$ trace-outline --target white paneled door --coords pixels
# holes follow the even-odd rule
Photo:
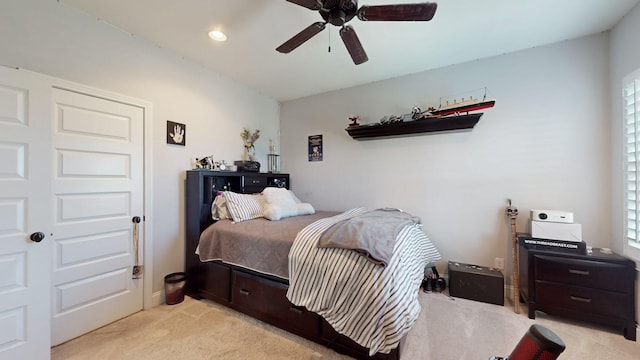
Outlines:
[[[134,231],[133,217],[144,217],[144,107],[74,91],[78,87],[68,83],[65,90],[54,85],[63,83],[31,72],[0,67],[0,359],[49,359],[51,347],[143,309],[143,278],[133,278],[133,268],[137,253],[140,264],[144,253],[144,226]],[[139,245],[134,245],[134,233],[139,234]]]
[[[52,197],[49,203],[53,207],[52,224],[54,237],[52,255],[52,344],[56,345],[143,309],[143,279],[133,279],[132,274],[136,251],[132,218],[143,215],[143,130],[144,108],[61,89],[53,89],[52,150],[48,159],[52,166]],[[139,241],[138,256],[143,254],[143,242]],[[139,240],[144,238],[143,227],[139,226]]]
[[[0,67],[0,359],[48,359],[50,351],[50,262],[52,247],[50,208],[51,200],[50,163],[42,159],[50,153],[51,145],[50,131],[51,105],[50,87],[43,83],[40,77],[13,69]]]

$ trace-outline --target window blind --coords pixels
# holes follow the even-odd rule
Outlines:
[[[626,196],[625,213],[625,223],[627,242],[628,246],[636,249],[640,249],[640,228],[639,224],[640,214],[640,117],[640,70],[639,70],[624,78],[623,83],[623,92],[622,96],[623,104],[623,118],[625,126],[625,151],[624,151],[626,171],[625,172],[625,192]]]

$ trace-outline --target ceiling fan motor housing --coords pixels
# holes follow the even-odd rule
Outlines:
[[[319,12],[324,20],[329,23],[336,26],[342,26],[353,18],[357,13],[357,0],[348,0],[343,2],[342,7],[340,7],[340,0],[327,0],[322,3],[322,7]]]

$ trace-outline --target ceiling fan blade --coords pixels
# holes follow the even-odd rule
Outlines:
[[[368,61],[368,57],[364,50],[354,29],[350,26],[345,26],[340,29],[340,35],[354,63],[358,65]]]
[[[367,21],[428,21],[432,19],[435,14],[437,7],[437,3],[429,2],[424,3],[402,4],[390,5],[368,6],[362,6],[358,11],[357,15],[360,20]]]
[[[281,45],[275,49],[279,52],[284,53],[288,53],[295,49],[302,44],[320,32],[326,27],[325,23],[321,22],[317,22],[312,24],[303,30]]]
[[[322,6],[322,4],[317,0],[287,0],[287,1],[304,7],[313,10],[319,10]]]

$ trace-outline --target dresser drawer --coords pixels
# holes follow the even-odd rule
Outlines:
[[[540,255],[536,255],[534,261],[535,263],[536,279],[572,285],[584,286],[597,289],[628,293],[634,288],[629,282],[629,277],[626,276],[627,268],[621,265],[610,263],[586,260]]]
[[[241,271],[233,270],[232,301],[236,307],[257,318],[275,325],[289,331],[305,337],[317,337],[320,323],[318,315],[303,308],[294,306],[286,297],[287,285],[279,282],[261,278]]]
[[[625,319],[629,317],[628,311],[631,299],[628,295],[615,292],[605,291],[575,286],[571,286],[541,281],[536,281],[536,306],[544,311],[544,307],[552,307],[558,309],[566,309],[577,312],[582,312],[586,314],[603,316],[620,319]]]

